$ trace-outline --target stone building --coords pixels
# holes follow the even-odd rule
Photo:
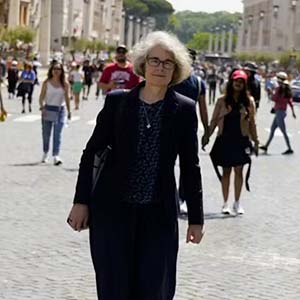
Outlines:
[[[294,0],[244,0],[244,6],[243,19],[240,23],[237,50],[239,52],[276,52],[288,50],[300,50],[300,1]]]

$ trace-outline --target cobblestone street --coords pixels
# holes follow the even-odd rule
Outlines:
[[[21,114],[21,100],[8,100],[4,90],[5,107],[10,114],[6,122],[0,124],[0,300],[7,300],[96,300],[94,275],[88,245],[88,232],[74,233],[65,221],[72,203],[80,156],[83,148],[93,129],[95,117],[103,104],[103,100],[95,100],[93,88],[88,101],[83,101],[79,111],[72,111],[73,117],[64,130],[61,155],[64,163],[58,167],[50,163],[41,165],[42,143],[40,117],[38,106],[39,86],[34,93],[34,104],[32,114]],[[176,300],[300,300],[300,224],[299,220],[300,206],[299,196],[300,160],[300,108],[296,106],[296,112],[298,119],[294,120],[288,110],[287,127],[295,154],[290,156],[280,155],[286,148],[283,137],[277,131],[269,150],[270,154],[253,157],[252,173],[250,179],[251,193],[243,190],[241,200],[246,212],[242,217],[224,216],[220,213],[222,204],[221,186],[217,178],[209,158],[209,151],[213,143],[214,136],[205,152],[200,152],[203,181],[206,225],[206,232],[202,242],[199,246],[185,244],[186,220],[180,219],[180,248],[178,264],[178,282]],[[262,144],[266,141],[273,116],[269,113],[271,106],[264,97],[258,113],[258,122],[259,137]],[[200,125],[199,135],[201,138],[202,132]],[[233,202],[233,193],[229,200]]]

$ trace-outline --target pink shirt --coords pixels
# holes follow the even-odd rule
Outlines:
[[[279,92],[278,88],[277,88],[274,95],[273,95],[272,99],[275,103],[275,110],[285,110],[287,109],[287,105],[290,105],[292,108],[293,104],[292,97],[284,97],[284,96],[279,94]]]

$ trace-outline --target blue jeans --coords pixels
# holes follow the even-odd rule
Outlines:
[[[283,134],[285,140],[287,145],[288,149],[291,149],[289,138],[286,131],[285,121],[284,120],[286,116],[286,111],[284,110],[276,110],[275,115],[271,128],[270,134],[267,142],[266,145],[268,147],[272,140],[274,136],[275,130],[276,130],[278,126],[279,128]]]
[[[42,118],[42,129],[43,145],[43,149],[44,153],[48,153],[49,151],[50,138],[52,130],[52,127],[54,127],[53,140],[53,150],[52,152],[53,156],[58,156],[60,151],[62,130],[64,126],[65,120],[65,111],[64,107],[61,107],[59,114],[58,121],[56,122],[44,120]]]

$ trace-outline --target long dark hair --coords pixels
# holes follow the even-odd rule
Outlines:
[[[224,97],[226,107],[228,108],[229,106],[232,107],[236,103],[234,100],[233,96],[234,92],[233,85],[233,80],[231,77],[231,73],[230,76],[226,86],[225,99]],[[248,112],[249,111],[250,101],[250,95],[247,88],[247,84],[245,80],[244,82],[244,87],[242,91],[240,93],[238,99],[238,104],[240,107],[244,107],[247,111]]]
[[[280,95],[281,95],[286,98],[291,98],[292,96],[292,91],[290,85],[286,84],[280,84],[279,87],[278,91]]]
[[[61,70],[60,78],[60,82],[63,87],[65,87],[65,72],[62,64],[57,62],[53,63],[52,63],[48,71],[48,76],[47,74],[48,80],[51,80],[53,77],[53,69],[58,66],[60,66]]]

